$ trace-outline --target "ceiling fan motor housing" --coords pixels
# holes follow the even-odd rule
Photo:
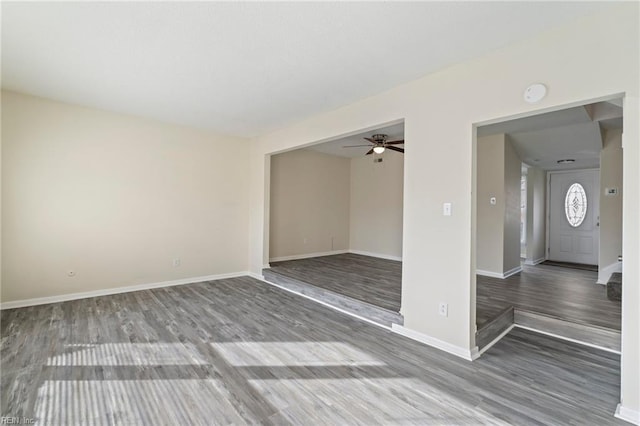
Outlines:
[[[372,134],[372,138],[376,143],[380,144],[384,144],[388,137],[388,135],[384,134],[374,134],[373,136]]]

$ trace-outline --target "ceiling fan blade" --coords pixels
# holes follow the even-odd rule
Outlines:
[[[386,149],[387,149],[395,151],[402,153],[404,153],[404,149],[403,148],[399,148],[392,146],[387,146]]]
[[[378,144],[377,142],[370,138],[366,137],[362,138],[376,145]]]
[[[343,148],[359,147],[370,147],[370,145],[354,145],[350,146],[343,146]]]
[[[404,144],[404,140],[397,140],[395,141],[390,141],[384,143],[387,145],[391,145]]]
[[[374,153],[373,147],[372,149],[368,151],[365,155],[369,155]]]

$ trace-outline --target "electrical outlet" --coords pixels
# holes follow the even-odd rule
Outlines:
[[[179,267],[181,264],[181,259],[179,258],[174,258],[172,264],[173,262],[173,267]]]
[[[439,307],[439,315],[446,317],[448,316],[448,304],[443,302],[440,302]]]

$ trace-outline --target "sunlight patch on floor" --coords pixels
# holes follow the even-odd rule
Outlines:
[[[139,365],[203,365],[208,363],[198,352],[193,344],[171,343],[109,343],[105,344],[68,344],[64,346],[64,352],[48,358],[46,365],[51,366],[116,366]]]
[[[240,367],[259,366],[273,367],[278,366],[382,366],[386,364],[374,357],[348,344],[341,342],[327,341],[329,342],[234,342],[210,343],[231,365]]]
[[[34,412],[39,424],[54,425],[148,425],[241,424],[246,423],[228,401],[229,396],[219,382],[214,380],[133,380],[78,381],[45,381],[39,389]]]
[[[270,403],[281,411],[282,416],[295,424],[303,423],[310,418],[320,418],[327,424],[472,424],[505,425],[510,424],[481,409],[417,379],[408,378],[374,379],[347,379],[275,380],[250,380],[251,385]]]

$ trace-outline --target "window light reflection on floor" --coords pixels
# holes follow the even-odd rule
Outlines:
[[[68,344],[64,346],[64,352],[48,358],[47,366],[115,366],[138,365],[202,365],[208,363],[202,357],[193,344],[171,343],[108,343],[104,344]]]
[[[215,350],[223,356],[227,362],[234,366],[364,366],[382,366],[386,364],[373,356],[343,342],[327,341],[323,342],[233,342],[211,343]]]
[[[37,424],[54,425],[94,425],[98,426],[118,424],[127,425],[149,425],[242,424],[246,423],[221,390],[223,388],[219,382],[212,380],[108,380],[101,381],[84,380],[64,380],[60,381],[45,381],[39,389],[35,409]]]

